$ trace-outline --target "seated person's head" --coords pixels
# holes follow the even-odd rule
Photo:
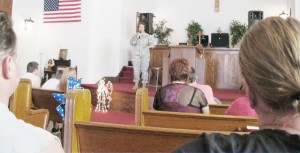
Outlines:
[[[175,81],[181,81],[187,83],[190,71],[190,68],[188,60],[183,58],[177,58],[179,59],[175,59],[170,63],[169,70],[170,78],[172,82]]]
[[[37,77],[39,74],[39,64],[37,62],[31,61],[33,62],[29,62],[27,65],[27,71],[28,73],[32,73],[36,75]]]
[[[13,29],[12,30],[12,25],[10,20],[7,16],[6,13],[0,11],[0,60],[1,58],[0,69],[1,73],[0,78],[0,87],[1,85],[0,94],[0,101],[3,102],[8,100],[9,96],[13,93],[17,86],[19,82],[20,78],[18,61],[17,54],[15,49],[16,43],[16,36]]]
[[[191,67],[191,70],[189,76],[189,80],[188,78],[189,83],[193,83],[196,82],[197,78],[197,75],[194,67]]]
[[[67,91],[67,87],[68,79],[70,76],[74,77],[76,79],[77,77],[75,68],[71,67],[68,67],[64,69],[62,76],[60,80],[59,86],[58,84],[60,90],[64,90],[65,92]]]
[[[57,72],[56,70],[55,78],[59,80],[60,79],[61,79],[63,72],[63,70],[58,70]]]
[[[300,23],[291,18],[285,19],[278,17],[271,17],[259,22],[254,26],[253,26],[245,36],[240,48],[239,61],[242,74],[245,79],[246,91],[251,103],[251,107],[257,109],[262,112],[268,113],[269,112],[275,112],[279,114],[279,116],[297,112],[297,104],[299,108],[299,104],[298,100],[300,97]],[[266,106],[268,107],[261,107]]]

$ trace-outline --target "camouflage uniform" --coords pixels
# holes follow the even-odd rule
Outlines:
[[[144,32],[139,35],[139,33],[134,34],[130,41],[130,44],[135,47],[132,53],[132,60],[134,72],[134,78],[133,82],[138,82],[140,78],[140,73],[142,73],[142,83],[144,84],[148,83],[148,71],[150,58],[150,54],[149,47],[154,41],[153,37],[148,34]]]

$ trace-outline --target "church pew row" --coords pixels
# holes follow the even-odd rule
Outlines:
[[[138,89],[136,95],[136,125],[156,127],[172,128],[183,129],[204,130],[221,131],[234,131],[247,132],[247,126],[258,126],[258,118],[256,117],[239,116],[225,115],[203,114],[194,113],[176,112],[164,111],[148,110],[148,92],[146,88],[143,89]]]
[[[195,130],[186,130],[174,129],[151,127],[146,127],[127,125],[122,125],[102,123],[88,122],[75,122],[78,139],[79,148],[78,149],[79,152],[170,152],[182,144],[197,137],[202,132]]]
[[[34,107],[45,109],[49,110],[49,120],[56,122],[62,123],[62,119],[61,115],[57,112],[56,108],[59,104],[59,103],[52,95],[52,93],[58,93],[63,94],[64,92],[60,90],[52,90],[37,88],[33,88],[32,91],[32,99]]]
[[[225,112],[231,104],[209,104],[209,106],[210,114],[214,114],[223,115],[225,114]]]
[[[177,129],[154,127],[115,124],[90,122],[92,105],[91,104],[91,94],[89,90],[85,89],[81,90],[69,91],[67,95],[64,131],[64,148],[66,153],[81,152],[170,152],[182,144],[198,136],[205,131],[195,130]],[[229,134],[229,132],[224,132],[224,134]],[[213,132],[211,131],[206,133]]]

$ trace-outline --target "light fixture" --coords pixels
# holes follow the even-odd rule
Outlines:
[[[31,17],[29,18],[24,20],[24,25],[25,23],[24,27],[25,32],[26,31],[31,27],[34,22]]]
[[[283,11],[279,14],[279,18],[280,17],[284,19],[288,18],[289,16],[289,14],[288,14]]]

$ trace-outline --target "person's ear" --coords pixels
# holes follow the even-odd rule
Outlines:
[[[249,99],[251,108],[254,109],[256,106],[257,102],[256,97],[252,90],[249,86],[246,80],[244,79],[242,79],[243,85],[244,90],[245,88],[246,94],[246,95],[248,98]]]
[[[4,79],[7,79],[11,78],[11,74],[12,76],[11,71],[11,63],[12,59],[11,56],[7,56],[7,58],[6,56],[2,62],[2,74]]]

